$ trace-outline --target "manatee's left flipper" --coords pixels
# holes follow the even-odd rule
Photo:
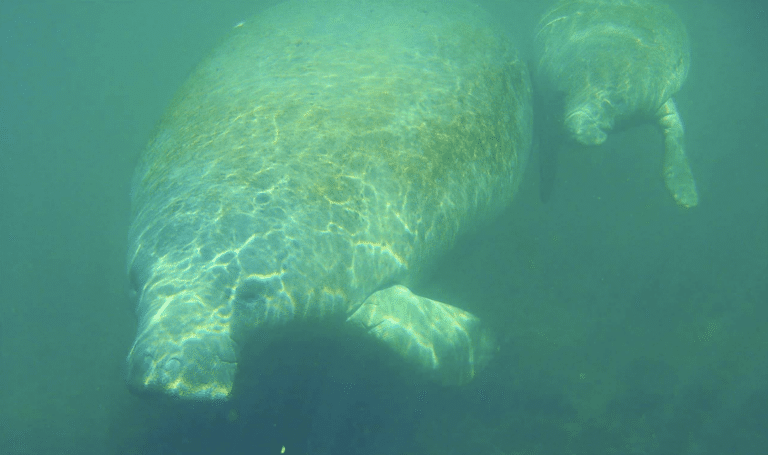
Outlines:
[[[397,285],[373,293],[347,318],[347,323],[363,328],[365,332],[391,348],[410,363],[415,364],[431,377],[447,384],[462,384],[468,382],[489,360],[496,348],[493,338],[488,330],[482,326],[478,318],[456,307],[415,295],[406,287]]]
[[[684,144],[684,134],[682,122],[673,99],[671,97],[657,112],[659,123],[663,129],[665,138],[664,178],[666,186],[677,203],[684,207],[692,207],[698,205],[698,196],[694,178],[685,153]]]

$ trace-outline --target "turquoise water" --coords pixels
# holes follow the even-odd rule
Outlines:
[[[765,332],[768,295],[768,156],[767,78],[768,14],[760,1],[670,2],[686,24],[693,48],[689,78],[676,99],[686,126],[686,144],[701,196],[699,208],[679,210],[666,194],[660,174],[662,137],[648,125],[614,133],[597,149],[567,148],[559,156],[557,180],[548,204],[540,202],[536,157],[531,162],[517,199],[496,223],[464,240],[424,286],[421,293],[470,309],[493,325],[502,346],[491,366],[470,385],[456,390],[415,383],[371,359],[338,359],[345,340],[313,350],[300,343],[282,347],[265,358],[266,372],[254,364],[243,367],[260,385],[240,402],[216,408],[176,406],[130,396],[123,383],[123,362],[136,330],[124,269],[130,178],[136,159],[168,102],[194,66],[230,28],[268,5],[249,2],[42,2],[4,1],[0,12],[0,258],[0,453],[281,453],[306,453],[309,439],[333,439],[344,451],[398,437],[404,441],[388,445],[392,453],[669,454],[757,453],[768,445],[768,336]],[[485,2],[526,53],[534,23],[548,2]]]

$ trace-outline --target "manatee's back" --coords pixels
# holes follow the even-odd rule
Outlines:
[[[341,271],[354,263],[353,274],[390,276],[405,267],[418,266],[425,255],[414,243],[440,249],[469,223],[508,201],[519,179],[529,146],[530,106],[525,70],[504,38],[488,27],[485,15],[467,4],[446,2],[397,2],[365,3],[349,1],[329,8],[327,2],[290,3],[236,29],[232,37],[201,65],[179,94],[137,170],[134,233],[154,223],[168,223],[170,211],[221,220],[203,244],[225,244],[227,248],[242,246],[248,238],[291,226],[297,236],[320,242],[304,246],[301,264],[322,264],[324,269]],[[369,257],[368,248],[383,248],[378,270],[366,270],[372,261],[355,262],[356,250]],[[273,272],[279,264],[265,264],[261,273]]]
[[[129,263],[132,284],[138,294],[139,334],[129,357],[133,385],[179,395],[226,396],[234,367],[233,342],[255,327],[274,326],[296,319],[342,316],[383,284],[403,282],[470,225],[507,203],[520,178],[530,143],[530,91],[526,70],[509,44],[479,9],[465,2],[366,2],[347,0],[286,2],[241,26],[199,66],[177,96],[139,164],[135,177]],[[184,362],[169,369],[162,360],[193,358],[206,360],[188,371]]]

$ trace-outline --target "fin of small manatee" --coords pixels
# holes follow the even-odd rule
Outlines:
[[[664,176],[666,187],[679,206],[686,208],[695,207],[698,203],[698,194],[694,177],[687,158],[684,145],[684,135],[682,121],[673,98],[669,98],[657,112],[657,116],[665,137]]]
[[[563,137],[562,124],[556,121],[560,119],[552,112],[543,112],[540,114],[535,114],[535,135],[538,145],[537,150],[538,154],[539,172],[540,181],[539,188],[539,195],[542,203],[546,203],[551,199],[556,181],[559,159],[560,150],[563,145]]]
[[[563,125],[562,113],[564,108],[564,102],[565,94],[539,86],[533,77],[532,82],[534,94],[534,129],[535,153],[537,154],[539,175],[539,195],[541,203],[547,203],[551,198],[556,182],[560,150],[563,146],[566,135]],[[530,62],[528,67],[535,69],[535,62]]]
[[[459,385],[469,382],[488,362],[497,348],[492,334],[476,316],[450,305],[413,294],[407,287],[396,285],[371,294],[348,318],[346,322],[362,328],[366,334],[393,350],[409,363],[414,365],[429,377],[448,385]]]

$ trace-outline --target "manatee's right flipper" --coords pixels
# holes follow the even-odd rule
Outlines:
[[[698,196],[695,181],[686,156],[684,146],[684,135],[682,122],[673,99],[671,97],[657,112],[659,123],[663,129],[665,138],[664,179],[668,189],[678,205],[685,207],[692,207],[698,205]]]
[[[483,328],[478,318],[467,312],[446,304],[415,295],[403,286],[396,285],[373,293],[347,318],[347,323],[362,327],[367,333],[386,345],[408,361],[422,369],[427,375],[447,384],[462,384],[468,382],[489,360],[496,348],[493,338],[488,330]]]

